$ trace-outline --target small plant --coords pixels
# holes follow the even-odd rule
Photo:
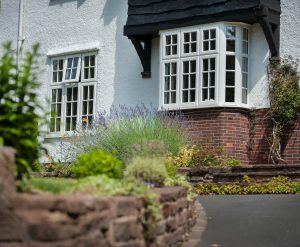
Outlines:
[[[158,185],[162,185],[167,177],[168,175],[165,165],[165,160],[162,158],[155,158],[135,157],[127,167],[126,170],[126,175],[129,177],[133,177],[141,181],[152,184]]]
[[[119,179],[123,177],[124,164],[113,155],[101,150],[96,149],[88,153],[80,155],[77,161],[71,169],[71,170],[75,177],[85,177],[99,175],[104,174],[111,178],[115,178]]]
[[[232,167],[236,167],[241,165],[241,161],[240,160],[232,159],[234,158],[230,158],[226,160],[225,158],[224,165],[227,166]]]
[[[31,52],[26,53],[24,61],[20,62],[21,66],[17,66],[17,61],[15,61],[15,52],[12,50],[11,43],[4,44],[4,51],[2,56],[0,59],[0,145],[10,146],[16,149],[17,178],[20,179],[25,176],[28,176],[30,171],[34,169],[34,165],[37,161],[39,156],[40,146],[38,139],[39,134],[38,121],[42,119],[37,114],[37,110],[41,108],[39,102],[38,104],[37,96],[39,85],[37,78],[38,70],[37,65],[38,49],[38,45],[34,45]]]

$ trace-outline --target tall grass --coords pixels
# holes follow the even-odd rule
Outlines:
[[[87,152],[93,149],[98,148],[111,153],[115,153],[118,158],[124,161],[128,160],[128,155],[132,154],[132,149],[135,149],[136,155],[142,156],[141,152],[148,148],[154,153],[156,152],[161,153],[163,148],[165,153],[177,154],[181,146],[188,144],[189,137],[184,131],[184,122],[181,114],[170,112],[159,112],[143,105],[139,105],[135,107],[129,107],[121,106],[113,108],[109,114],[105,113],[100,113],[96,118],[93,125],[89,128],[82,127],[78,130],[71,149],[76,152],[76,156],[81,153]]]

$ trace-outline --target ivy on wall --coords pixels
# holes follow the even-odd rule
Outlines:
[[[266,115],[267,119],[271,120],[271,134],[266,137],[270,146],[269,155],[269,161],[275,164],[281,162],[286,163],[282,157],[282,145],[283,139],[293,128],[299,116],[300,97],[299,80],[299,74],[297,71],[298,63],[289,57],[290,58],[272,58],[268,67],[269,81],[269,95],[270,107]]]

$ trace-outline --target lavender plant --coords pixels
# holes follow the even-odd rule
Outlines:
[[[72,157],[78,157],[79,154],[88,152],[92,149],[100,149],[110,153],[115,153],[118,158],[126,162],[133,156],[150,156],[154,156],[157,151],[157,156],[162,156],[162,149],[166,153],[177,154],[180,147],[189,143],[189,136],[183,130],[186,123],[181,114],[174,112],[158,111],[151,107],[149,108],[142,104],[134,107],[127,107],[122,105],[117,107],[113,107],[110,113],[103,112],[98,114],[92,126],[89,127],[83,126],[76,131],[75,138],[72,139],[72,148],[70,149],[73,153]]]

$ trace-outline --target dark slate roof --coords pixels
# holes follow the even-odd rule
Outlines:
[[[275,24],[279,24],[280,0],[128,0],[128,19],[124,29],[124,34],[127,36],[155,36],[161,30],[206,23],[220,21],[240,21],[252,24],[257,22],[257,12],[262,5],[266,6],[269,12],[269,16]]]

